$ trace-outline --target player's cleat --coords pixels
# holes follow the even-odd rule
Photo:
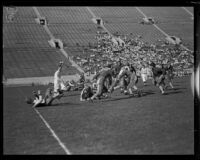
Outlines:
[[[124,94],[127,95],[129,94],[127,90],[124,90]]]

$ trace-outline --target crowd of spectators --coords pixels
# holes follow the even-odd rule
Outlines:
[[[159,66],[162,64],[171,64],[173,67],[175,76],[182,77],[180,76],[191,74],[194,62],[193,52],[186,50],[182,49],[179,45],[172,45],[165,41],[160,41],[159,39],[157,44],[151,44],[143,41],[143,37],[139,35],[135,36],[131,34],[127,35],[120,35],[117,33],[113,34],[116,36],[111,36],[106,32],[102,31],[98,31],[95,37],[97,42],[96,45],[88,45],[88,50],[91,52],[88,52],[87,56],[83,55],[74,56],[73,59],[79,66],[81,66],[88,75],[94,74],[103,68],[110,64],[114,64],[120,61],[123,63],[128,62],[134,66],[137,71],[138,75],[140,75],[140,71],[143,65],[147,65],[151,62],[153,62]]]

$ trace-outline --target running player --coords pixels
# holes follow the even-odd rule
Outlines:
[[[150,65],[151,71],[152,69],[153,77],[152,75],[153,84],[156,86],[158,86],[162,94],[165,94],[164,90],[165,84],[164,80],[165,80],[166,73],[166,69],[164,68],[157,68],[155,64],[155,63],[152,62]]]
[[[114,88],[120,80],[126,77],[130,79],[129,83],[127,83],[127,90],[128,90],[130,95],[134,95],[133,94],[132,88],[137,91],[138,96],[141,96],[141,92],[138,89],[136,85],[138,81],[138,78],[136,74],[135,67],[134,69],[133,65],[129,65],[128,67],[128,65],[123,67],[122,68],[116,79],[112,85],[109,89],[109,93],[110,92],[112,93],[115,88]]]
[[[169,84],[172,89],[174,89],[174,87],[172,83],[172,81],[174,76],[173,72],[174,70],[172,65],[170,64],[166,65],[162,65],[162,69],[163,67],[166,71],[166,76],[165,77]],[[166,84],[165,89],[167,89],[167,85]]]
[[[146,86],[146,82],[148,77],[147,72],[148,72],[146,67],[143,63],[141,70],[141,78],[143,82],[144,86]]]

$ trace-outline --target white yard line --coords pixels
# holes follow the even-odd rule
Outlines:
[[[193,13],[192,13],[187,9],[184,7],[180,7],[183,9],[189,14],[193,17]]]
[[[50,37],[51,39],[55,39],[55,38],[49,29],[48,26],[45,25],[44,28],[47,33]],[[75,68],[77,68],[77,70],[79,70],[81,72],[85,73],[83,69],[79,66],[71,59],[70,60],[70,61]],[[61,53],[68,59],[69,59],[69,55],[67,53],[64,49],[60,49]],[[39,19],[40,16],[41,18],[41,16],[37,8],[38,7],[33,7],[33,8],[35,12]]]
[[[155,24],[152,25],[156,28],[163,34],[167,37],[170,38],[170,36],[160,28]],[[140,12],[146,19],[148,17],[143,13],[145,12],[141,12],[143,11],[137,7],[135,7],[139,13]],[[192,51],[190,50],[186,47],[182,45],[181,46],[181,47],[189,51]]]
[[[40,113],[35,107],[34,109],[35,111],[40,118],[44,123],[47,128],[48,128],[52,135],[56,140],[60,146],[64,151],[67,155],[71,155],[72,154],[62,141],[60,139],[55,132],[51,127],[49,124]]]

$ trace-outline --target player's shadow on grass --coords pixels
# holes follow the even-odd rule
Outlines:
[[[165,95],[170,95],[175,94],[182,93],[182,91],[173,91],[169,92],[165,92],[164,96]]]
[[[66,94],[62,97],[69,97],[76,96],[80,95],[80,93],[76,93],[74,94]]]
[[[74,103],[70,103],[64,102],[66,103],[57,103],[47,106],[40,106],[36,108],[48,108],[46,107],[51,108],[56,107],[60,107],[67,106],[65,107],[72,106],[78,106],[79,104]]]
[[[103,102],[114,101],[127,99],[134,98],[139,98],[150,95],[155,94],[154,92],[150,91],[142,91],[142,96],[140,97],[136,95],[134,96],[130,96],[128,95],[125,97],[113,98],[115,97],[108,99],[104,100]]]
[[[140,97],[151,95],[156,93],[154,92],[153,92],[149,90],[150,91],[142,91],[142,96]]]

